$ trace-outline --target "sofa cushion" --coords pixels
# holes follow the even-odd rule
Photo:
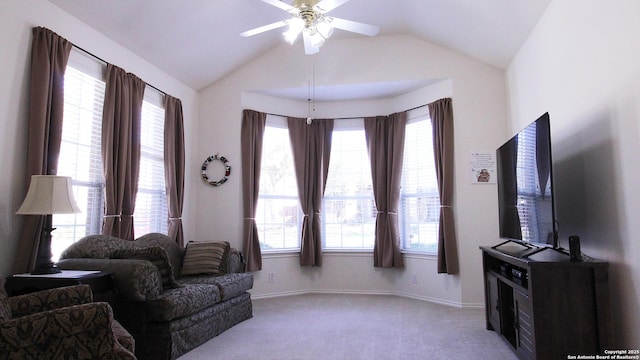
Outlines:
[[[245,273],[236,273],[215,277],[214,281],[220,290],[220,295],[222,300],[226,300],[237,296],[249,290],[253,287],[253,274]]]
[[[168,258],[167,254],[164,248],[157,246],[151,246],[153,247],[139,248],[131,248],[117,249],[113,251],[111,258],[118,259],[133,259],[148,260],[159,270],[162,280],[163,291],[178,286],[173,275],[173,270]]]
[[[178,281],[183,284],[209,284],[217,286],[219,289],[221,301],[225,301],[241,294],[249,290],[253,287],[253,275],[248,273],[236,273],[232,274],[227,274],[219,276],[214,276],[204,275],[183,277]]]
[[[208,307],[212,306],[220,301],[220,295],[218,287],[214,285],[202,284],[190,284],[165,291],[153,300],[147,301],[147,312],[149,321],[169,321],[191,315],[199,312]]]
[[[216,275],[224,273],[220,265],[226,263],[229,255],[230,246],[228,242],[192,242],[187,244],[182,266],[181,275],[186,275],[209,274]]]

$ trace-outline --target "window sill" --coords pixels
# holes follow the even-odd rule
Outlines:
[[[433,252],[410,250],[402,250],[401,253],[407,257],[413,258],[430,259],[437,259],[437,252]]]
[[[370,255],[373,253],[373,249],[323,249],[321,253],[329,255],[340,254],[355,254]],[[288,249],[286,250],[262,250],[263,257],[282,257],[298,255],[301,252],[297,249]]]
[[[298,249],[277,249],[269,250],[261,249],[261,252],[263,256],[267,255],[280,255],[293,254],[297,254],[301,251]]]
[[[373,253],[373,249],[323,249],[323,254],[349,254],[370,255]],[[262,250],[262,255],[265,257],[282,257],[293,256],[298,255],[300,251],[297,249],[287,249],[285,250]],[[402,250],[401,253],[409,257],[422,258],[437,258],[437,253],[433,252],[410,250]]]
[[[368,249],[348,248],[341,249],[339,248],[332,248],[330,249],[322,249],[323,253],[373,253],[373,248]]]

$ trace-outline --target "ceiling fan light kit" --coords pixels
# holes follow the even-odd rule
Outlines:
[[[366,24],[338,18],[327,16],[325,14],[350,0],[294,0],[291,5],[285,3],[279,0],[261,0],[264,2],[286,11],[291,15],[290,19],[280,21],[243,32],[239,35],[246,37],[251,36],[288,25],[288,29],[282,33],[284,38],[288,43],[293,44],[302,32],[302,34],[306,55],[318,53],[319,49],[332,34],[335,28],[370,36],[375,36],[379,31],[378,27]]]
[[[288,43],[293,44],[297,38],[300,33],[304,30],[305,26],[305,21],[300,18],[293,18],[287,22],[289,27],[287,31],[283,32],[283,36]]]

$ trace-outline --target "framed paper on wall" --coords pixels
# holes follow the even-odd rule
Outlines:
[[[496,184],[496,165],[495,154],[490,152],[471,152],[470,157],[470,180],[472,184]]]

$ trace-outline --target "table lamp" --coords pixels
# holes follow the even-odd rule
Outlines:
[[[45,215],[45,220],[38,249],[35,270],[30,274],[50,274],[59,273],[60,271],[52,261],[51,244],[51,232],[55,230],[52,226],[52,214],[68,214],[81,212],[74,198],[72,190],[72,182],[70,177],[50,175],[32,175],[30,185],[24,201],[16,213],[22,215]]]

